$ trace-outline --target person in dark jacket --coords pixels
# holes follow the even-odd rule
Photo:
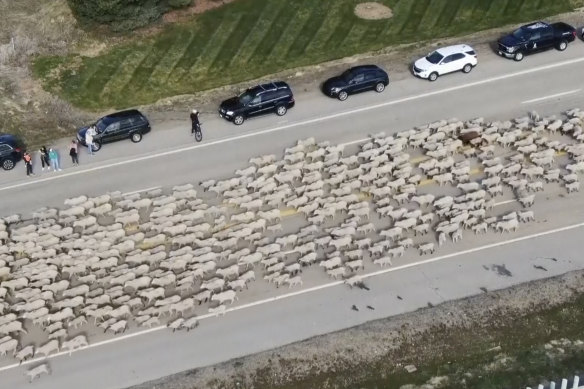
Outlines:
[[[191,133],[194,134],[196,130],[200,130],[200,125],[199,114],[197,110],[195,109],[194,108],[191,112],[190,117],[192,124]]]
[[[45,165],[50,172],[51,169],[50,161],[49,154],[49,153],[46,147],[47,146],[42,146],[39,151],[40,153],[40,157],[42,166],[42,170],[45,171]]]
[[[74,166],[78,166],[79,164],[78,151],[78,143],[76,139],[73,139],[70,145],[70,149],[69,154],[71,156],[72,162]]]

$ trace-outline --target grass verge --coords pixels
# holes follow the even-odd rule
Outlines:
[[[73,52],[64,57],[37,57],[32,70],[50,92],[55,92],[78,107],[93,110],[125,107],[152,103],[161,98],[182,94],[187,94],[253,79],[287,69],[314,64],[383,48],[392,45],[465,34],[502,25],[532,20],[572,10],[582,0],[379,0],[393,10],[393,17],[385,20],[364,20],[356,17],[352,11],[359,0],[240,0],[193,17],[190,21],[166,26],[155,36],[134,38],[128,43],[119,44],[94,57],[86,57]]]

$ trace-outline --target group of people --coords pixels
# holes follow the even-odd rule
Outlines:
[[[46,146],[42,146],[39,150],[39,154],[41,162],[42,169],[44,172],[46,167],[48,171],[61,171],[60,160],[60,156],[56,149],[52,148],[47,148]],[[79,165],[78,148],[78,143],[76,139],[73,139],[70,145],[69,154],[73,164],[75,166]],[[25,164],[27,176],[34,176],[32,156],[28,151],[24,151],[23,158]]]

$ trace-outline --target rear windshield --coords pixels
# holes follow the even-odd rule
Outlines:
[[[466,54],[473,56],[477,55],[476,54],[474,50],[468,50],[470,51],[466,51]]]
[[[437,64],[444,58],[443,55],[442,55],[436,51],[430,53],[426,58],[429,62],[433,64]]]

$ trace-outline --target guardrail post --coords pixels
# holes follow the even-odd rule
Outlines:
[[[561,385],[561,389],[567,389],[567,385],[568,383],[567,379],[563,378],[565,379],[562,379]]]
[[[579,387],[579,376],[575,375],[577,376],[574,376],[574,379],[572,388],[574,389],[578,389]]]
[[[555,383],[556,382],[552,381],[550,383],[550,389],[555,389]]]

